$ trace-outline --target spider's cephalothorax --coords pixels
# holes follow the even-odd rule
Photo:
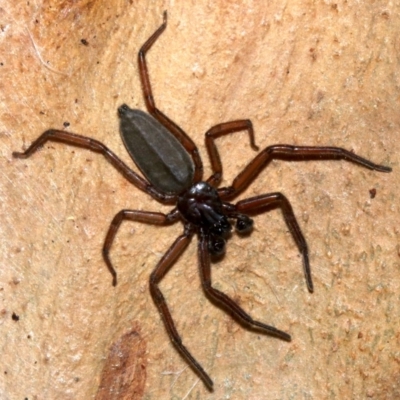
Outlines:
[[[185,220],[206,231],[221,236],[228,234],[231,230],[231,225],[223,210],[223,205],[217,190],[206,182],[198,182],[189,189],[178,196],[177,208],[181,213]]]
[[[232,228],[231,221],[236,220],[235,228],[240,233],[248,233],[252,227],[252,220],[246,215],[261,213],[277,207],[281,209],[285,221],[302,256],[305,276],[308,290],[313,291],[307,244],[288,199],[281,193],[269,193],[245,199],[234,204],[228,202],[244,191],[272,159],[281,159],[295,161],[322,159],[344,159],[372,170],[390,172],[391,168],[376,164],[345,149],[333,147],[296,146],[281,144],[266,147],[237,175],[230,186],[218,189],[222,176],[222,165],[215,141],[218,137],[245,130],[249,133],[251,147],[256,151],[253,128],[250,120],[236,120],[216,125],[206,132],[206,146],[213,173],[206,181],[202,181],[203,171],[202,162],[196,145],[184,131],[156,107],[153,97],[145,55],[167,26],[167,15],[165,11],[163,23],[144,44],[138,54],[139,70],[144,98],[149,115],[140,110],[133,110],[125,105],[119,106],[120,130],[126,148],[145,178],[133,171],[108,148],[97,140],[61,130],[53,129],[47,130],[34,141],[25,152],[13,152],[15,158],[27,158],[49,140],[60,141],[67,144],[85,148],[101,154],[133,185],[163,204],[176,204],[175,208],[167,214],[137,210],[121,210],[111,222],[103,247],[103,258],[113,277],[113,285],[117,285],[117,275],[109,256],[109,252],[121,223],[126,220],[157,225],[169,225],[183,219],[184,230],[161,259],[150,276],[150,293],[163,318],[166,329],[174,345],[211,391],[213,386],[213,381],[183,344],[177,331],[166,301],[159,287],[160,282],[174,263],[185,250],[194,234],[198,233],[198,249],[200,278],[206,295],[227,311],[235,318],[252,329],[287,341],[291,340],[290,335],[274,327],[255,320],[228,296],[212,286],[210,254],[222,254],[225,249],[225,240]]]
[[[208,247],[211,254],[216,255],[221,255],[225,250],[225,242],[232,229],[232,225],[229,219],[236,218],[236,230],[240,233],[247,233],[251,230],[253,222],[250,218],[243,214],[235,213],[233,207],[227,203],[223,204],[217,190],[206,182],[201,181],[195,184],[188,190],[181,194],[178,199],[177,207],[185,221],[193,225],[198,231],[200,235],[206,235],[208,238]]]

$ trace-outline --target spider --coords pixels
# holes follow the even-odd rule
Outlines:
[[[167,14],[165,10],[162,24],[142,46],[138,54],[138,65],[143,95],[148,113],[130,108],[124,104],[119,107],[120,131],[126,149],[145,178],[132,170],[101,142],[87,137],[56,129],[44,131],[24,152],[13,152],[15,158],[28,158],[49,140],[83,148],[102,154],[131,184],[161,203],[175,206],[168,214],[136,210],[122,210],[115,215],[108,230],[102,250],[104,260],[113,278],[113,285],[117,285],[117,275],[110,259],[109,253],[120,225],[125,220],[164,226],[180,221],[183,225],[183,233],[177,238],[158,263],[150,276],[150,293],[162,317],[166,329],[174,346],[203,381],[209,390],[213,390],[213,381],[200,364],[183,344],[163,295],[159,287],[160,282],[187,247],[195,233],[198,237],[199,270],[202,286],[206,295],[248,328],[289,342],[292,338],[289,334],[274,327],[255,320],[228,296],[212,286],[211,271],[211,256],[223,255],[233,224],[238,234],[248,234],[252,230],[253,222],[249,215],[265,212],[273,208],[280,208],[285,221],[302,256],[305,279],[309,292],[314,292],[310,268],[308,247],[288,199],[281,193],[269,193],[249,198],[233,203],[228,202],[246,189],[263,169],[274,159],[296,161],[322,159],[343,159],[375,171],[390,172],[392,168],[376,164],[343,148],[327,147],[296,146],[281,144],[266,147],[237,175],[230,186],[218,188],[222,178],[222,165],[215,141],[219,137],[241,131],[247,131],[252,149],[259,150],[255,143],[252,123],[248,119],[225,122],[214,126],[205,133],[206,148],[211,162],[212,175],[203,181],[203,166],[197,147],[184,131],[157,108],[153,98],[146,60],[146,54],[165,29],[167,24]]]

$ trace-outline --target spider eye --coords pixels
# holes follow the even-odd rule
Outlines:
[[[209,241],[208,246],[209,251],[212,255],[217,256],[224,254],[225,250],[225,245],[226,241],[221,237],[212,236]]]
[[[252,219],[245,215],[240,215],[237,219],[235,227],[238,232],[242,234],[245,234],[250,233],[253,227],[253,221]]]

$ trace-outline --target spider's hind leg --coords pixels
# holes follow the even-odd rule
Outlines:
[[[166,28],[167,22],[167,12],[165,11],[163,15],[163,23],[150,37],[142,46],[138,54],[138,61],[140,78],[142,86],[143,95],[148,112],[155,118],[172,134],[176,137],[192,158],[195,167],[194,182],[198,182],[202,179],[203,171],[203,167],[199,152],[196,145],[186,133],[175,123],[156,107],[152,91],[148,69],[146,59],[146,55],[149,50]]]
[[[126,165],[121,159],[106,146],[99,141],[91,138],[73,133],[55,129],[49,129],[41,134],[37,139],[33,141],[29,147],[23,152],[13,152],[12,154],[14,158],[24,159],[31,156],[49,141],[53,141],[87,149],[93,152],[103,155],[112,166],[131,183],[140,190],[148,194],[158,201],[166,203],[170,203],[175,200],[176,196],[161,192],[151,185],[143,178]]]

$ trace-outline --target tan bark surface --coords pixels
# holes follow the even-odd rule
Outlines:
[[[101,371],[114,371],[121,384],[132,384],[132,399],[400,399],[400,366],[399,327],[400,307],[399,180],[400,84],[400,5],[398,1],[267,1],[219,2],[122,0],[21,2],[0,0],[0,77],[1,99],[0,128],[1,261],[0,266],[0,399],[101,399],[112,379]],[[111,253],[120,281],[115,289],[100,254],[104,237],[113,216],[123,208],[159,211],[169,210],[128,184],[102,157],[86,150],[50,143],[28,160],[12,159],[11,152],[25,148],[48,127],[63,129],[63,122],[69,122],[67,130],[99,139],[132,166],[119,137],[116,109],[122,103],[145,110],[135,58],[139,47],[161,23],[163,9],[168,10],[168,27],[148,57],[156,104],[194,139],[204,160],[206,177],[210,172],[203,135],[212,124],[249,117],[254,123],[257,144],[262,148],[273,143],[341,146],[394,169],[391,174],[376,173],[343,161],[273,162],[241,197],[281,190],[291,201],[310,248],[315,294],[307,293],[301,266],[301,259],[278,210],[257,217],[251,238],[231,238],[225,259],[213,267],[214,284],[241,304],[252,316],[289,332],[294,340],[288,343],[247,331],[204,297],[198,276],[195,240],[161,284],[184,342],[215,381],[215,392],[210,394],[171,345],[148,291],[148,277],[159,259],[183,228],[178,224],[166,229],[131,223],[123,224]],[[243,132],[218,140],[224,167],[226,186],[254,155]],[[116,358],[107,359],[110,347],[121,352],[120,362],[131,368],[124,376]],[[124,390],[109,399],[129,398]],[[371,198],[370,189],[376,189],[376,198]]]

